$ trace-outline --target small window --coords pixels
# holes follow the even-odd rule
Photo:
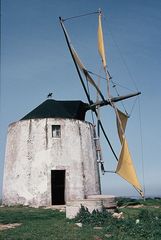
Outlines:
[[[52,125],[52,137],[55,138],[60,138],[61,136],[61,129],[60,125]]]

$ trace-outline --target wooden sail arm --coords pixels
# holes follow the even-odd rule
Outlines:
[[[93,110],[97,107],[95,106],[99,106],[101,107],[107,105],[111,105],[111,102],[115,102],[113,103],[128,99],[129,98],[136,96],[141,94],[141,92],[135,92],[137,93],[129,94],[124,96],[114,97],[109,100],[102,101],[98,101],[90,105],[89,106],[89,110]]]
[[[83,80],[79,69],[73,54],[73,52],[71,48],[70,41],[68,37],[68,35],[65,27],[63,23],[63,19],[60,17],[59,16],[59,20],[64,34],[66,42],[72,58],[78,74],[80,80],[84,90],[89,103],[91,105],[92,102],[89,95],[86,87]]]

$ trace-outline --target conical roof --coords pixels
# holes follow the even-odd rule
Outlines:
[[[22,118],[21,120],[31,119],[44,118],[69,118],[73,119],[84,120],[85,118],[85,114],[88,109],[88,104],[85,103],[81,101],[57,101],[52,99],[48,99],[42,103],[37,107]]]

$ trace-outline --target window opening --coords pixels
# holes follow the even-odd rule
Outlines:
[[[61,126],[59,125],[52,125],[52,137],[55,138],[60,138],[61,136]]]

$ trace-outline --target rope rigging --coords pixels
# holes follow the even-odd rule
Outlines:
[[[141,150],[141,155],[142,171],[142,179],[143,185],[144,199],[145,201],[145,195],[146,191],[145,186],[145,177],[144,162],[144,158],[143,143],[143,139],[142,130],[142,126],[141,111],[141,107],[140,98],[138,98],[139,112],[139,120],[140,134]]]
[[[118,44],[113,35],[112,31],[111,31],[109,22],[108,21],[109,31],[109,32],[111,36],[113,42],[115,46],[119,53],[119,55],[121,59],[121,60],[125,67],[130,79],[134,86],[137,91],[138,91],[138,88],[136,83],[133,77],[127,64],[120,48]],[[107,20],[105,16],[103,15],[104,20],[105,18],[105,20],[107,24]]]
[[[92,12],[88,13],[75,16],[69,17],[61,20],[64,21],[62,22],[73,19],[87,16],[97,14],[100,12],[98,11],[94,11],[96,12]]]
[[[133,92],[133,90],[120,84],[116,81],[113,81],[112,77],[111,77],[113,84],[114,84],[122,88],[130,91]],[[93,72],[89,70],[87,70],[88,72],[89,73],[102,79],[106,80],[107,79],[99,74]]]

